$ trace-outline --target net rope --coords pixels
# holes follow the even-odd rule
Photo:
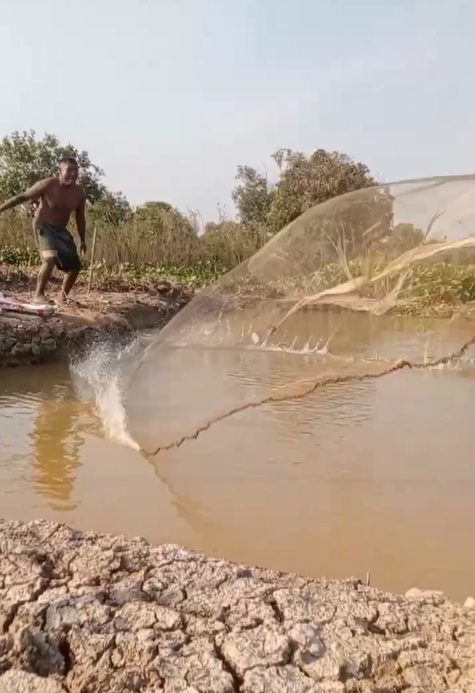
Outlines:
[[[303,399],[311,395],[318,389],[330,385],[335,385],[347,383],[354,381],[362,381],[379,379],[404,369],[419,370],[428,370],[452,363],[462,358],[470,347],[475,344],[475,334],[456,351],[448,355],[426,362],[413,362],[406,360],[401,360],[378,373],[353,374],[327,377],[321,380],[312,382],[303,392],[278,394],[274,393],[259,400],[249,401],[212,418],[200,426],[191,434],[185,435],[169,444],[157,447],[154,451],[140,450],[144,455],[150,457],[155,457],[161,452],[181,447],[185,443],[196,439],[214,425],[246,410],[258,408],[267,404]],[[308,380],[292,383],[298,385],[309,381]]]

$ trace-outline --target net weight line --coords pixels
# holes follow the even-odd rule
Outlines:
[[[426,370],[448,364],[461,358],[471,346],[475,344],[475,334],[463,344],[458,350],[447,355],[431,361],[414,363],[408,360],[400,360],[386,369],[377,373],[353,374],[327,377],[312,383],[310,387],[302,392],[290,394],[271,394],[259,400],[248,401],[214,417],[197,428],[194,433],[186,435],[166,445],[157,447],[154,451],[150,452],[143,449],[140,451],[147,457],[154,457],[163,452],[181,447],[186,442],[195,440],[203,433],[216,424],[246,410],[259,408],[265,404],[299,400],[311,395],[317,390],[328,385],[360,381],[375,380],[405,369],[418,370]],[[288,384],[282,387],[290,388],[292,384]]]

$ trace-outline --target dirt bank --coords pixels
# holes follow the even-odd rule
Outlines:
[[[185,289],[164,283],[146,291],[117,290],[113,291],[94,290],[88,294],[84,286],[79,285],[74,293],[76,304],[61,308],[55,317],[44,318],[16,313],[4,312],[0,314],[0,366],[14,366],[40,363],[60,357],[70,349],[79,348],[96,333],[121,335],[135,330],[161,327],[190,300],[192,293]],[[4,274],[0,270],[0,291],[22,301],[31,301],[34,284],[33,278],[17,273]],[[58,279],[53,285],[52,297],[58,292],[59,284]]]
[[[451,604],[437,593],[414,592],[405,598],[380,592],[354,581],[310,580],[208,558],[171,545],[155,547],[139,539],[80,533],[61,525],[43,521],[28,523],[0,521],[0,692],[23,690],[80,693],[104,693],[108,691],[186,693],[276,692],[285,693],[388,693],[392,691],[473,693],[475,689],[475,609]]]

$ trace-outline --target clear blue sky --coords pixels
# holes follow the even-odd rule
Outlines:
[[[3,0],[0,19],[1,110],[0,133],[33,128],[39,135],[46,131],[89,151],[94,162],[104,167],[109,188],[123,191],[134,205],[149,199],[167,200],[183,209],[198,209],[206,219],[216,217],[218,202],[231,214],[230,194],[238,164],[249,164],[273,172],[270,154],[281,146],[309,152],[316,148],[339,149],[368,164],[381,180],[475,171],[475,0],[202,0],[83,0],[74,3],[63,0]]]

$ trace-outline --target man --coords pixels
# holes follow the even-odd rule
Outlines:
[[[77,183],[79,165],[74,158],[68,157],[62,160],[59,175],[39,181],[23,193],[12,198],[0,206],[0,213],[27,201],[38,202],[34,215],[34,228],[37,235],[40,253],[43,263],[38,275],[34,303],[44,303],[48,301],[45,295],[46,286],[55,266],[65,274],[61,294],[60,303],[65,302],[80,272],[81,264],[75,243],[71,234],[67,228],[72,213],[74,212],[80,241],[80,250],[83,255],[87,249],[85,239],[85,206],[86,198],[83,190]]]

